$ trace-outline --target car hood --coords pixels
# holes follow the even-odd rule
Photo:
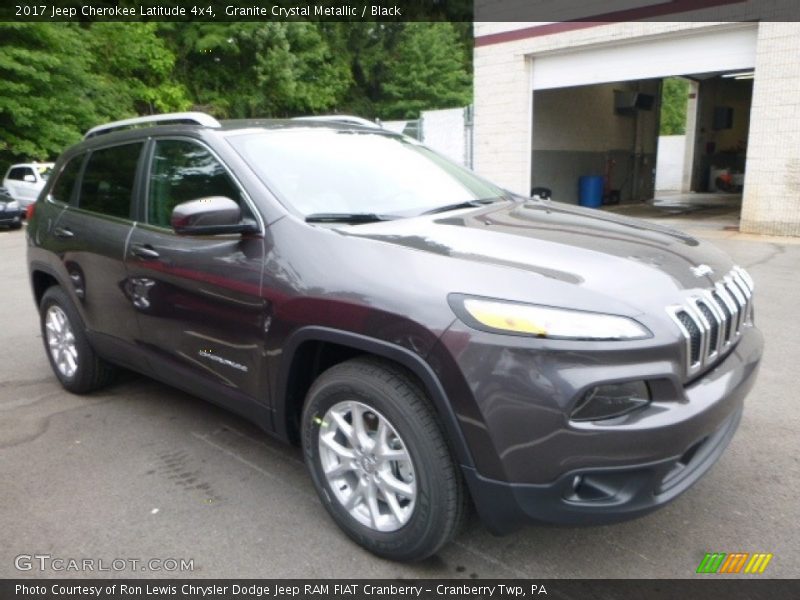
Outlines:
[[[733,265],[725,253],[682,232],[640,220],[622,217],[606,212],[547,201],[530,201],[522,202],[506,201],[475,209],[467,209],[435,215],[341,228],[342,233],[454,258],[485,263],[531,273],[619,298],[623,293],[635,296],[674,294],[678,290],[709,287],[730,271]]]

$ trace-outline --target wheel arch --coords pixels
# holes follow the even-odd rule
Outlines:
[[[327,368],[356,356],[370,355],[384,359],[405,368],[416,378],[426,393],[442,423],[449,443],[460,465],[472,467],[474,463],[461,428],[441,382],[428,363],[419,355],[401,346],[359,334],[325,327],[309,326],[295,331],[284,344],[282,360],[278,371],[275,388],[274,423],[277,435],[293,442],[297,442],[299,433],[295,423],[296,414],[302,410],[307,390],[317,375]],[[333,356],[319,353],[335,351]]]
[[[30,268],[30,281],[35,302],[37,309],[41,303],[42,298],[47,290],[53,286],[60,286],[69,292],[69,290],[50,267],[42,263],[36,262],[32,262]]]

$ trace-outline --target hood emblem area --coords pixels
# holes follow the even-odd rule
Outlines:
[[[701,264],[691,268],[691,270],[694,275],[699,278],[705,276],[713,274],[713,269],[709,265]]]

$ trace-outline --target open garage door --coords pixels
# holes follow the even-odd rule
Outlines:
[[[751,23],[720,26],[702,31],[652,37],[634,42],[614,43],[531,57],[532,103],[531,187],[551,188],[555,200],[571,203],[603,204],[647,202],[656,198],[657,164],[664,158],[662,170],[675,162],[678,183],[669,188],[671,195],[706,194],[729,193],[735,210],[741,200],[758,26]],[[692,86],[685,105],[685,131],[669,156],[667,140],[660,139],[660,118],[664,78],[680,76]],[[586,190],[593,190],[591,198],[586,198]],[[718,202],[721,198],[716,194],[711,200]],[[739,81],[738,75],[751,78]]]
[[[751,69],[755,67],[757,30],[757,24],[749,24],[724,27],[712,33],[706,29],[701,32],[671,36],[662,36],[638,42],[589,47],[581,50],[534,56],[531,82],[534,90],[540,90],[610,82],[659,78],[688,73],[714,72]]]

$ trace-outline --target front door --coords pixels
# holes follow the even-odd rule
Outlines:
[[[161,379],[207,397],[209,389],[222,391],[222,395],[241,400],[244,395],[266,406],[268,388],[263,364],[264,306],[260,294],[264,241],[263,234],[200,236],[178,236],[170,226],[170,215],[176,204],[204,197],[225,196],[238,202],[245,216],[255,218],[243,191],[220,161],[205,145],[189,139],[159,139],[152,142],[144,205],[131,237],[127,254],[129,297],[137,313],[141,332],[139,342],[147,351],[152,369]]]

